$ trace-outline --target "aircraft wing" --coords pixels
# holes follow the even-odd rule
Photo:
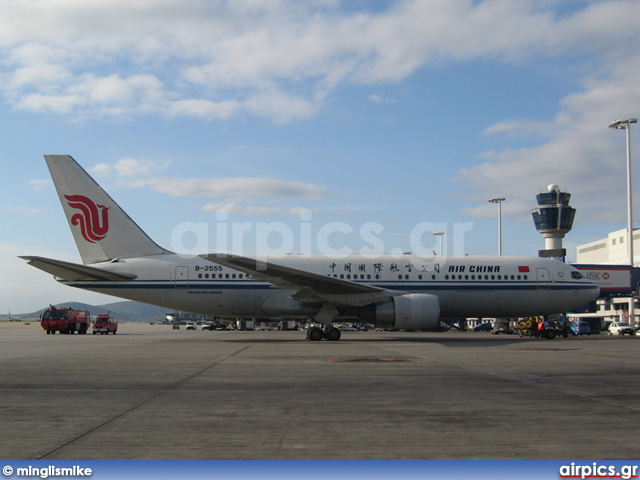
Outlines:
[[[330,277],[269,262],[261,262],[254,258],[225,254],[208,254],[199,256],[205,259],[251,275],[255,279],[267,281],[278,287],[286,290],[311,291],[321,295],[346,295],[369,294],[378,294],[386,291],[385,289],[341,279]]]
[[[36,256],[21,256],[20,258],[27,260],[29,264],[35,267],[64,280],[69,281],[95,280],[102,281],[129,281],[135,279],[136,275],[126,274],[120,274],[89,266]]]

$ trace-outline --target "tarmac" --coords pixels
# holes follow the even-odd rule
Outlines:
[[[582,336],[549,340],[476,332],[345,332],[340,342],[307,342],[303,332],[222,332],[173,330],[163,325],[121,324],[117,335],[46,335],[38,323],[0,323],[0,458],[9,459],[418,459],[638,459],[640,431],[640,337]]]

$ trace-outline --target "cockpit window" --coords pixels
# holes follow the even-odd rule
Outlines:
[[[571,273],[571,277],[574,279],[582,279],[583,277],[581,273],[576,271],[572,271]]]

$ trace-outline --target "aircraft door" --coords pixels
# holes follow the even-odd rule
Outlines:
[[[547,268],[536,268],[537,278],[537,286],[538,290],[548,290],[550,281],[549,272]]]
[[[175,288],[188,288],[188,266],[178,266],[175,270],[175,279],[174,277],[175,284]]]

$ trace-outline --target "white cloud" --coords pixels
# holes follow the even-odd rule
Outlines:
[[[232,214],[254,216],[271,216],[283,213],[283,208],[277,207],[244,205],[245,200],[239,199],[215,203],[206,204],[203,208],[204,211],[216,212],[222,210]]]
[[[247,114],[283,122],[315,116],[327,95],[340,84],[397,82],[431,62],[485,58],[516,61],[541,55],[599,55],[603,64],[640,49],[637,20],[640,16],[640,2],[628,0],[572,4],[572,11],[555,12],[556,2],[497,0],[408,0],[395,2],[378,11],[368,9],[343,11],[338,1],[297,2],[287,1],[182,2],[178,0],[82,2],[66,0],[36,0],[4,4],[0,24],[0,88],[10,104],[19,109],[81,116],[123,116],[156,112],[171,117],[191,116],[206,120],[223,120],[236,115]]]
[[[288,95],[282,92],[265,92],[256,95],[244,102],[245,109],[254,115],[265,118],[270,118],[279,123],[284,123],[295,119],[306,118],[310,117],[316,113],[317,107],[311,102],[297,96]]]
[[[79,97],[70,95],[53,95],[31,94],[22,98],[16,105],[16,109],[34,112],[48,112],[60,114],[70,113],[75,109],[83,104],[83,99]]]
[[[168,163],[162,163],[150,160],[128,158],[123,158],[116,163],[113,168],[119,176],[131,177],[134,176],[145,176],[154,174],[168,166]]]
[[[282,197],[300,197],[312,199],[324,198],[326,194],[324,187],[301,182],[292,182],[274,178],[245,177],[223,178],[165,178],[155,177],[137,181],[132,185],[136,187],[149,187],[156,191],[176,196],[205,197],[220,197],[232,195],[244,195]]]
[[[382,104],[394,104],[395,102],[394,100],[377,94],[372,94],[367,98],[371,101],[375,103]]]
[[[89,169],[88,170],[91,174],[100,177],[107,177],[113,175],[113,167],[110,165],[104,163],[100,163]]]
[[[119,160],[113,165],[102,163],[96,165],[89,169],[90,173],[99,177],[108,177],[114,175],[121,177],[143,177],[155,174],[168,166],[170,162],[162,162],[146,159],[124,158]]]
[[[204,99],[192,99],[188,100],[180,100],[171,103],[165,113],[170,117],[190,116],[207,120],[227,119],[239,111],[240,106],[237,102],[233,100],[221,102],[215,102]]]
[[[239,197],[217,203],[208,203],[203,208],[204,211],[215,212],[224,211],[230,214],[253,216],[263,216],[267,217],[275,215],[284,215],[301,217],[308,221],[316,210],[301,206],[293,207],[287,207],[263,205],[258,206],[252,205],[252,198],[249,196],[245,198]]]
[[[569,95],[560,102],[560,109],[553,119],[546,122],[520,122],[495,124],[484,132],[497,135],[507,133],[536,134],[543,130],[548,138],[544,142],[530,148],[485,152],[482,163],[461,169],[457,177],[468,185],[468,197],[478,200],[497,194],[507,197],[502,213],[530,221],[531,192],[540,191],[553,182],[572,193],[572,204],[580,206],[580,214],[588,216],[588,220],[610,222],[624,220],[626,211],[626,174],[625,137],[623,133],[608,129],[608,123],[617,118],[627,118],[640,112],[640,86],[637,81],[640,74],[640,56],[625,59],[625,64],[615,65],[609,71],[603,70],[586,80],[583,91]],[[486,206],[478,210],[466,210],[468,214],[474,216],[490,216],[490,207]]]
[[[48,187],[52,184],[51,180],[39,179],[31,179],[33,180],[29,180],[28,184],[31,189],[37,192],[43,191],[44,189]]]

